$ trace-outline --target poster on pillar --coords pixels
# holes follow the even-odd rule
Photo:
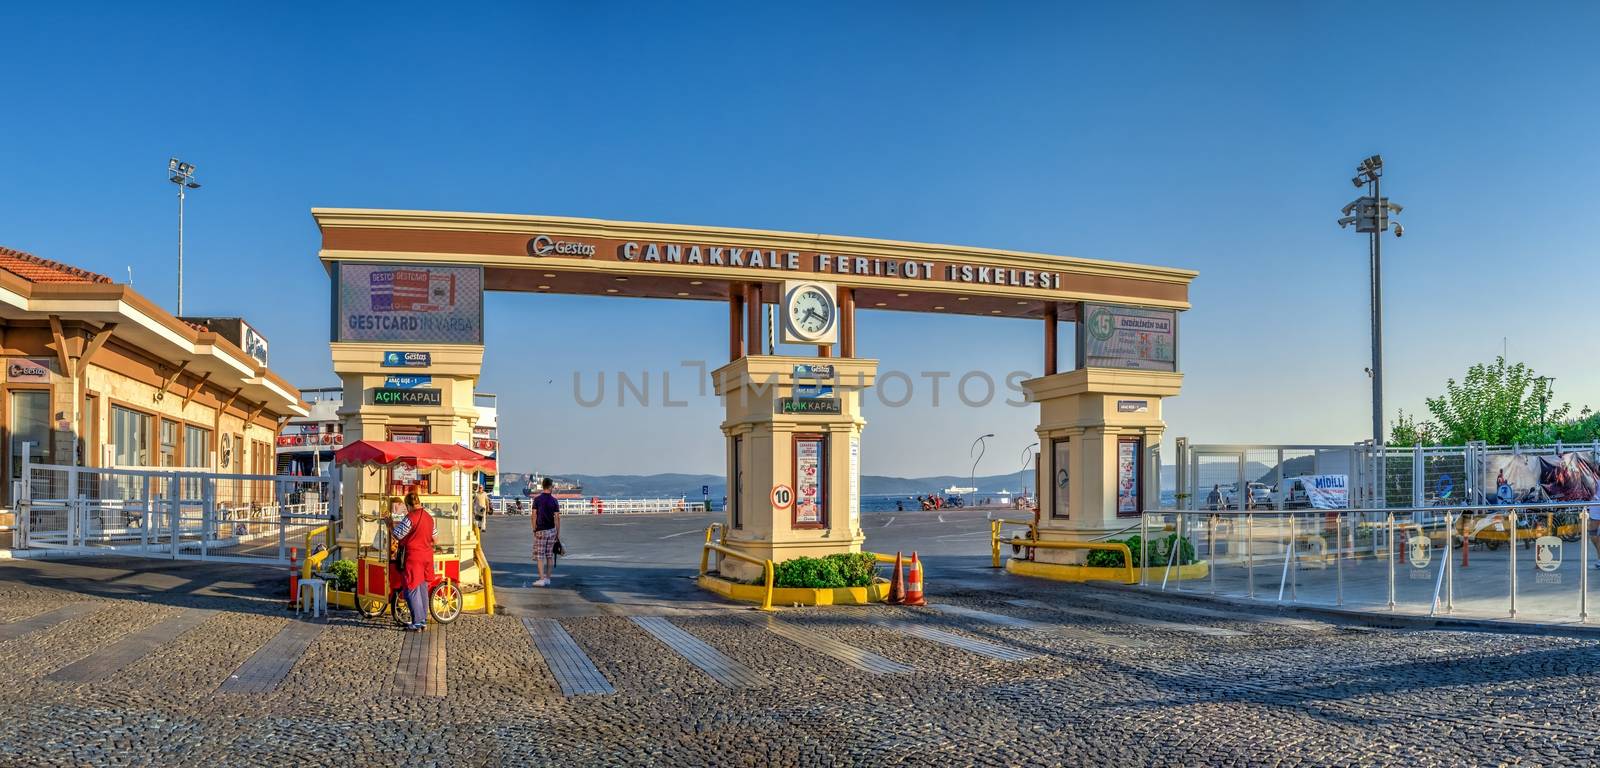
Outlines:
[[[860,440],[858,436],[851,436],[849,443],[849,503],[850,531],[860,530]]]
[[[1057,439],[1053,444],[1052,469],[1054,494],[1052,508],[1052,518],[1070,518],[1070,442],[1066,439]]]
[[[794,525],[798,527],[821,527],[825,525],[824,512],[824,488],[826,481],[824,458],[825,437],[820,436],[796,436],[794,443],[794,464],[796,488],[793,517]]]
[[[1118,517],[1136,516],[1141,512],[1139,478],[1139,469],[1142,440],[1138,438],[1122,438],[1118,440],[1117,475],[1117,513]]]

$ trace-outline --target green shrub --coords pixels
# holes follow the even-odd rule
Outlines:
[[[876,558],[870,553],[838,553],[821,558],[809,557],[798,557],[775,564],[774,571],[775,586],[817,589],[829,589],[847,587],[863,587],[871,584],[876,568]]]
[[[351,592],[355,591],[357,582],[357,563],[352,560],[336,560],[326,569],[335,579],[333,588],[340,591]]]
[[[1090,550],[1086,558],[1086,566],[1093,567],[1114,568],[1123,566],[1123,556],[1120,551],[1106,550]],[[1107,543],[1119,543],[1113,540]]]
[[[1177,534],[1170,534],[1165,537],[1156,539],[1150,543],[1143,562],[1149,567],[1166,567],[1170,558],[1170,553],[1178,538]],[[1086,565],[1093,567],[1124,567],[1123,557],[1121,551],[1103,550],[1091,550],[1086,559]],[[1133,557],[1135,567],[1141,563],[1140,547],[1143,543],[1142,537],[1136,534],[1124,540],[1111,540],[1107,543],[1123,543],[1127,545]],[[1184,537],[1182,542],[1179,565],[1186,565],[1195,562],[1195,553],[1192,541]]]

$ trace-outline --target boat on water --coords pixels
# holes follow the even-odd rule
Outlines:
[[[942,490],[942,494],[949,496],[958,496],[977,492],[978,488],[974,487],[953,486]]]

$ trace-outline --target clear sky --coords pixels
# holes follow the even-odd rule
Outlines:
[[[792,230],[988,246],[1199,269],[1181,334],[1184,394],[1168,404],[1169,434],[1206,442],[1351,442],[1369,432],[1367,254],[1364,238],[1335,226],[1356,162],[1375,151],[1387,159],[1386,192],[1405,205],[1406,238],[1385,241],[1389,407],[1415,409],[1449,377],[1502,351],[1556,378],[1557,399],[1600,405],[1600,348],[1592,315],[1600,200],[1600,61],[1593,4],[1394,3],[1368,10],[1330,3],[969,3],[615,4],[579,2],[482,8],[469,4],[8,4],[0,13],[4,42],[0,243],[106,273],[170,307],[175,297],[176,199],[162,172],[169,154],[197,163],[203,187],[189,199],[185,306],[190,314],[244,315],[270,338],[274,367],[301,386],[330,385],[326,286],[313,205],[531,213]],[[721,304],[494,294],[488,302],[488,355],[482,388],[503,395],[504,468],[576,472],[721,471],[720,405],[689,386],[684,360],[724,361],[726,310]],[[978,473],[1016,471],[1037,419],[1033,408],[961,406],[946,386],[937,409],[922,378],[912,403],[896,409],[868,399],[863,471],[875,474],[967,473],[973,437],[997,433]],[[1038,322],[874,312],[860,317],[859,352],[905,372],[1041,370]],[[572,388],[621,371],[671,373],[685,407],[578,406]]]

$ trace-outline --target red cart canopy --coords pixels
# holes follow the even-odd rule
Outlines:
[[[413,466],[420,470],[443,469],[459,469],[495,471],[496,461],[466,447],[454,444],[408,443],[360,440],[337,450],[334,455],[335,465],[378,466],[391,467],[397,465]]]

